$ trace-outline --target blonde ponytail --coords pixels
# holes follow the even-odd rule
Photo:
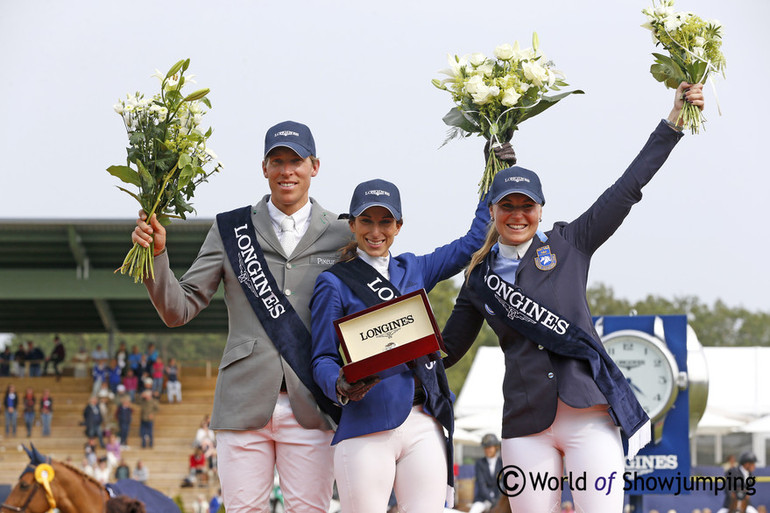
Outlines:
[[[466,283],[470,274],[475,267],[485,259],[494,244],[498,241],[499,235],[494,222],[492,222],[489,227],[483,246],[472,255],[470,263],[465,273]]]

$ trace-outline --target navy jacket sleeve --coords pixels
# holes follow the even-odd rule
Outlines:
[[[442,331],[442,335],[447,355],[444,360],[445,367],[449,368],[461,359],[473,344],[480,331],[484,321],[484,317],[471,302],[468,296],[469,292],[467,284],[463,284],[456,300],[453,310]]]

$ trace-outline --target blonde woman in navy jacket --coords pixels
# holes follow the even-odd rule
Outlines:
[[[586,284],[591,256],[619,227],[634,204],[642,200],[641,190],[657,172],[683,134],[676,125],[684,100],[703,108],[702,85],[681,84],[669,118],[660,122],[631,166],[580,217],[569,223],[557,222],[551,231],[543,233],[539,228],[544,200],[539,178],[534,172],[517,166],[498,172],[488,195],[493,222],[484,247],[474,255],[454,309],[442,333],[448,354],[444,365],[451,366],[470,348],[484,320],[497,333],[505,360],[502,456],[505,474],[500,486],[507,487],[512,512],[543,513],[559,510],[561,490],[535,490],[528,476],[526,484],[519,481],[519,475],[562,478],[563,466],[575,477],[586,475],[585,486],[572,490],[577,512],[621,512],[623,504],[624,441],[627,445],[629,458],[650,439],[649,421],[619,369],[607,355],[594,328],[586,297]]]
[[[378,293],[385,287],[400,295],[423,288],[429,291],[440,281],[455,275],[467,264],[472,253],[481,246],[488,224],[488,210],[483,202],[479,203],[470,231],[464,236],[426,255],[418,256],[411,253],[391,256],[389,250],[403,223],[399,192],[394,184],[381,180],[372,180],[361,184],[355,190],[350,208],[350,227],[356,240],[345,248],[341,262],[319,275],[311,303],[313,350],[312,366],[314,379],[329,398],[342,405],[342,416],[332,442],[335,446],[334,471],[343,513],[380,513],[386,510],[391,491],[395,490],[400,511],[413,511],[421,513],[443,512],[452,481],[451,441],[445,437],[442,425],[451,435],[453,418],[450,392],[441,360],[419,359],[414,368],[375,382],[362,380],[351,385],[342,376],[338,341],[332,321],[372,305],[352,291],[340,273],[350,269],[357,285],[378,280]]]

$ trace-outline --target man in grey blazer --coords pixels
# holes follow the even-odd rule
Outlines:
[[[276,468],[279,475],[287,512],[327,512],[333,484],[331,439],[334,422],[320,408],[302,377],[307,369],[292,358],[302,352],[300,362],[309,362],[310,347],[296,340],[271,340],[242,282],[249,281],[247,270],[264,267],[242,258],[236,273],[227,229],[219,216],[209,232],[194,263],[179,281],[169,269],[165,230],[153,216],[148,225],[143,213],[132,236],[134,241],[147,246],[154,235],[155,279],[144,281],[151,299],[163,321],[170,327],[186,324],[209,304],[220,283],[224,282],[229,319],[228,338],[219,368],[211,424],[217,432],[218,468],[226,510],[230,513],[247,512],[267,512]],[[296,311],[295,327],[310,330],[309,303],[317,275],[337,261],[339,249],[352,238],[348,225],[309,196],[309,187],[320,166],[311,132],[304,124],[286,121],[267,130],[262,168],[271,192],[252,206],[239,210],[250,221],[235,230],[246,229],[256,238],[272,277],[276,294]],[[263,303],[273,305],[276,300],[273,295]]]

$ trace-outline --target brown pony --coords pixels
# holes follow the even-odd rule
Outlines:
[[[30,464],[25,468],[16,485],[0,508],[1,513],[42,513],[57,511],[61,513],[103,513],[110,493],[99,482],[72,466],[44,457],[32,446],[31,451],[24,447],[30,458]]]

